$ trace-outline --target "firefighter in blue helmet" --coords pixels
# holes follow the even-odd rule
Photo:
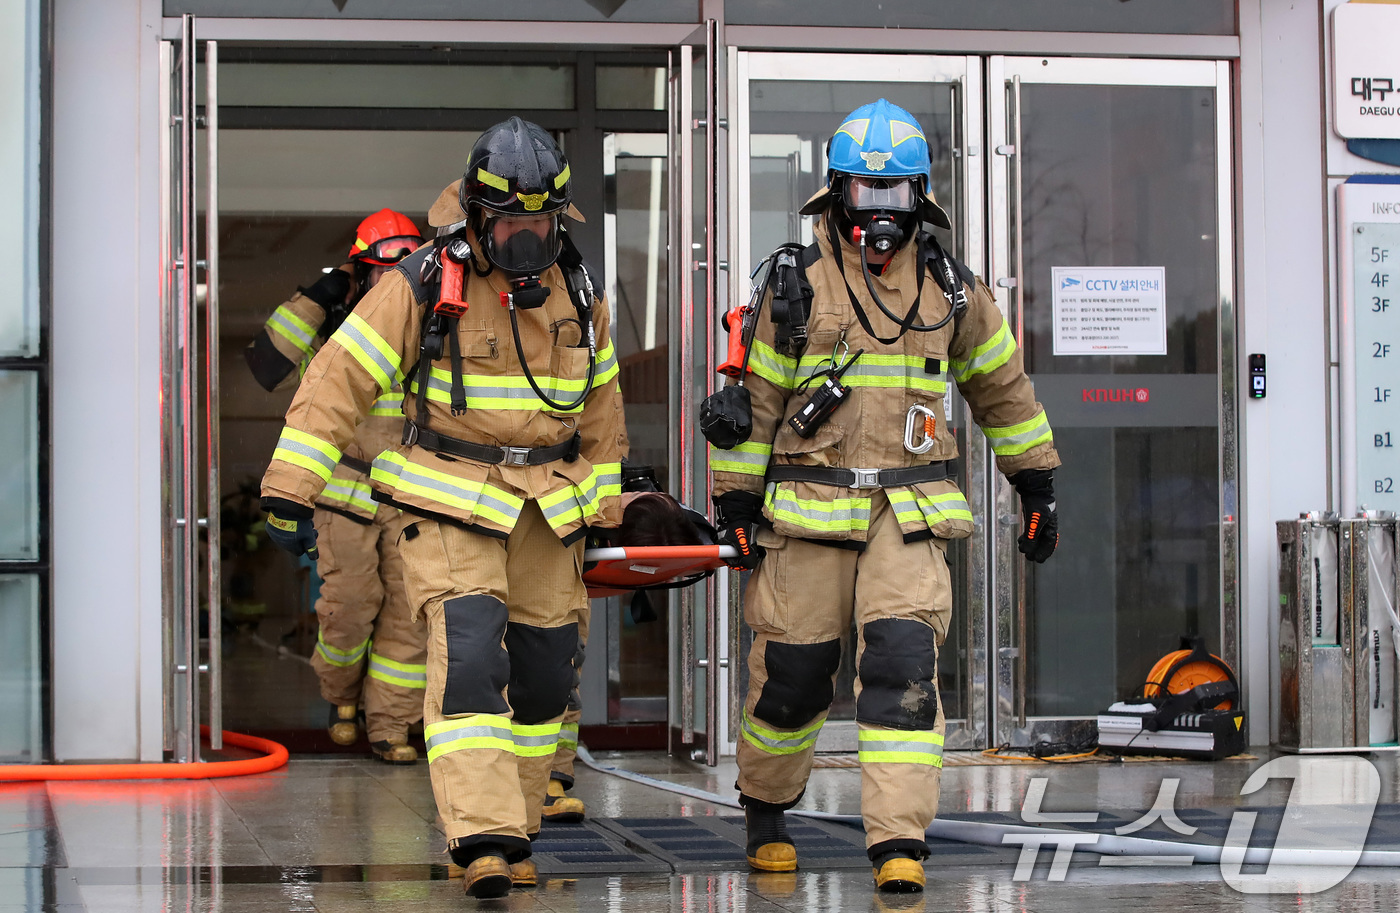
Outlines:
[[[925,222],[948,230],[952,223],[931,194],[929,146],[914,116],[883,99],[850,113],[829,143],[827,183],[800,210],[816,217],[814,245],[777,251],[751,332],[747,413],[716,424],[751,434],[712,435],[711,465],[720,537],[740,549],[739,564],[754,569],[743,604],[755,638],[749,657],[750,683],[741,719],[738,784],[746,814],[749,863],[760,871],[795,870],[797,853],[782,814],[801,799],[833,693],[843,637],[854,621],[858,631],[856,700],[864,823],[876,884],[884,891],[920,891],[924,886],[925,831],[937,812],[945,721],[937,686],[937,653],[949,627],[953,597],[946,555],[948,540],[970,536],[974,519],[955,481],[956,439],[944,421],[944,399],[950,374],[1020,497],[1025,521],[1018,547],[1034,561],[1047,559],[1059,541],[1051,472],[1059,463],[1050,427],[1022,366],[1022,357],[990,290],[922,228]],[[706,402],[711,416],[744,401],[725,390]]]

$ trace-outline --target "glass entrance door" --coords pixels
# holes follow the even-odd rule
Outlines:
[[[1112,702],[1130,696],[1159,657],[1179,647],[1182,635],[1202,635],[1209,649],[1237,665],[1234,594],[1234,338],[1228,66],[1210,61],[1145,61],[992,57],[989,64],[991,274],[1025,355],[1026,366],[1048,415],[1064,465],[1055,473],[1060,522],[1060,548],[1046,565],[1028,565],[1016,552],[1019,506],[1005,481],[996,484],[995,591],[995,730],[997,743],[1070,737]]]
[[[913,113],[923,127],[933,155],[933,191],[953,219],[954,231],[941,233],[940,241],[980,273],[984,256],[982,240],[981,58],[967,57],[758,53],[731,51],[730,232],[733,261],[729,273],[729,301],[747,300],[750,269],[778,245],[788,241],[813,242],[813,218],[797,216],[798,209],[825,182],[825,144],[843,117],[859,106],[883,97]],[[956,542],[949,552],[955,583],[954,623],[939,657],[940,688],[948,719],[948,746],[973,748],[986,742],[986,589],[984,524],[971,539]],[[855,750],[853,636],[847,642],[838,678],[836,699],[818,750]],[[960,481],[976,513],[983,510],[986,464],[979,438],[975,447],[964,447]],[[966,443],[964,409],[955,405],[949,419],[956,435]]]

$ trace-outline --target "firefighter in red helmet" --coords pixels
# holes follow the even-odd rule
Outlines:
[[[426,629],[421,619],[413,620],[405,595],[397,541],[405,523],[401,510],[370,499],[369,462],[398,440],[402,419],[402,390],[395,386],[378,398],[336,465],[315,503],[315,525],[319,533],[315,557],[322,584],[316,608],[320,630],[311,662],[319,677],[323,697],[331,704],[328,731],[337,744],[352,745],[360,738],[362,721],[375,757],[391,764],[413,764],[418,755],[407,739],[409,728],[421,721],[426,680]],[[361,221],[344,265],[328,271],[277,308],[244,354],[256,380],[269,391],[298,381],[308,361],[344,321],[360,298],[390,269],[424,243],[412,219],[386,207]]]

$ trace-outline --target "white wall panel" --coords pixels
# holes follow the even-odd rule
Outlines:
[[[1267,355],[1268,393],[1266,400],[1241,399],[1243,504],[1242,555],[1242,636],[1253,740],[1259,744],[1276,731],[1277,633],[1277,569],[1275,520],[1294,517],[1303,510],[1328,508],[1327,338],[1326,279],[1327,219],[1324,188],[1321,37],[1318,5],[1251,0],[1241,3],[1241,58],[1239,164],[1242,176],[1239,223],[1241,256],[1240,360],[1241,390],[1247,389],[1248,353]]]
[[[159,0],[61,0],[54,4],[53,161],[53,414],[54,696],[55,753],[60,760],[161,758],[159,354],[155,99]]]

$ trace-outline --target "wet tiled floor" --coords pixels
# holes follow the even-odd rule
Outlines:
[[[770,911],[1125,911],[1139,907],[1177,911],[1394,911],[1400,908],[1400,869],[1363,866],[1320,893],[1303,893],[1336,870],[1311,867],[1265,877],[1247,865],[1239,890],[1227,883],[1218,865],[1104,867],[1094,853],[1078,851],[1062,880],[1054,880],[1046,849],[1028,879],[1016,878],[1015,849],[951,856],[958,864],[929,864],[929,890],[916,896],[879,896],[864,866],[815,868],[792,875],[751,875],[736,850],[734,864],[660,862],[639,844],[629,847],[644,859],[630,873],[545,877],[539,888],[494,902],[466,899],[448,872],[425,767],[393,768],[357,760],[298,760],[279,772],[247,778],[197,782],[0,784],[0,911],[338,911],[382,910],[659,911],[726,913]],[[1140,762],[1119,764],[952,766],[945,770],[941,816],[1017,820],[1033,780],[1046,777],[1042,812],[1150,809],[1165,780],[1177,780],[1175,807],[1192,821],[1191,809],[1228,812],[1237,806],[1306,806],[1326,824],[1327,811],[1361,799],[1368,779],[1320,766],[1292,781],[1277,778],[1245,797],[1240,789],[1263,761]],[[576,791],[589,805],[594,824],[615,848],[626,843],[624,824],[705,817],[706,833],[732,833],[735,810],[582,769]],[[732,797],[733,763],[712,769],[648,752],[600,757],[603,763]],[[852,768],[817,769],[802,808],[847,814],[858,811],[859,773]],[[1381,804],[1394,807],[1400,794],[1400,772],[1392,756],[1377,756]]]

